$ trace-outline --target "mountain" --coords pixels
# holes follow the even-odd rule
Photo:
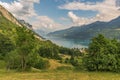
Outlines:
[[[103,22],[97,21],[93,23],[87,25],[79,26],[72,27],[68,29],[57,31],[49,33],[48,36],[54,37],[58,37],[70,39],[75,39],[86,40],[90,40],[90,39],[98,34],[102,34],[109,38],[113,38],[120,39],[120,17],[117,18],[112,20],[108,22]]]
[[[14,16],[3,7],[0,5],[0,16],[2,16],[2,15],[7,19],[12,22],[20,26],[22,26]]]
[[[16,32],[16,28],[18,27],[22,27],[25,28],[33,33],[34,36],[40,40],[43,40],[43,37],[42,37],[35,32],[33,31],[32,26],[32,24],[31,26],[28,22],[27,24],[24,20],[18,20],[8,11],[3,7],[0,5],[0,33],[1,33],[13,39],[13,35],[15,38],[16,33],[14,32]]]

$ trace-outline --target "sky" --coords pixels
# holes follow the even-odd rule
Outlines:
[[[33,25],[33,29],[38,30],[42,30],[50,32],[53,31],[57,30],[64,29],[74,26],[79,26],[88,24],[92,23],[96,21],[103,21],[107,22],[120,16],[120,0],[0,0],[0,4],[6,8],[9,11],[18,19],[22,19],[29,23]]]

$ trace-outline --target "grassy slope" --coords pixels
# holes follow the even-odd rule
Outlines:
[[[51,59],[49,59],[50,65],[49,71],[50,70],[54,70],[61,67],[68,67],[73,68],[73,66],[69,64],[59,63],[59,61]]]
[[[14,36],[16,36],[15,31],[16,33],[15,28],[18,27],[17,25],[11,22],[4,17],[3,17],[1,13],[0,20],[0,33],[1,33],[7,36],[11,39],[13,39]]]

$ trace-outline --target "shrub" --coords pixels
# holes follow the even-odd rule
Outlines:
[[[39,59],[39,61],[35,64],[34,68],[41,69],[47,69],[51,66],[50,65],[48,60]]]
[[[93,38],[91,43],[90,43],[88,56],[87,54],[83,59],[84,64],[86,68],[90,71],[109,71],[116,72],[120,72],[120,54],[119,52],[120,50],[118,45],[120,44],[119,42],[116,41],[118,40],[110,40],[106,38],[102,35],[98,35],[98,37]]]

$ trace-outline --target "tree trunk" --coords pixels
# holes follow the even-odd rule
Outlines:
[[[22,71],[26,70],[25,69],[25,59],[23,55],[22,57],[21,63],[22,67]]]
[[[9,60],[6,67],[7,71],[11,70],[10,69],[10,64]]]

